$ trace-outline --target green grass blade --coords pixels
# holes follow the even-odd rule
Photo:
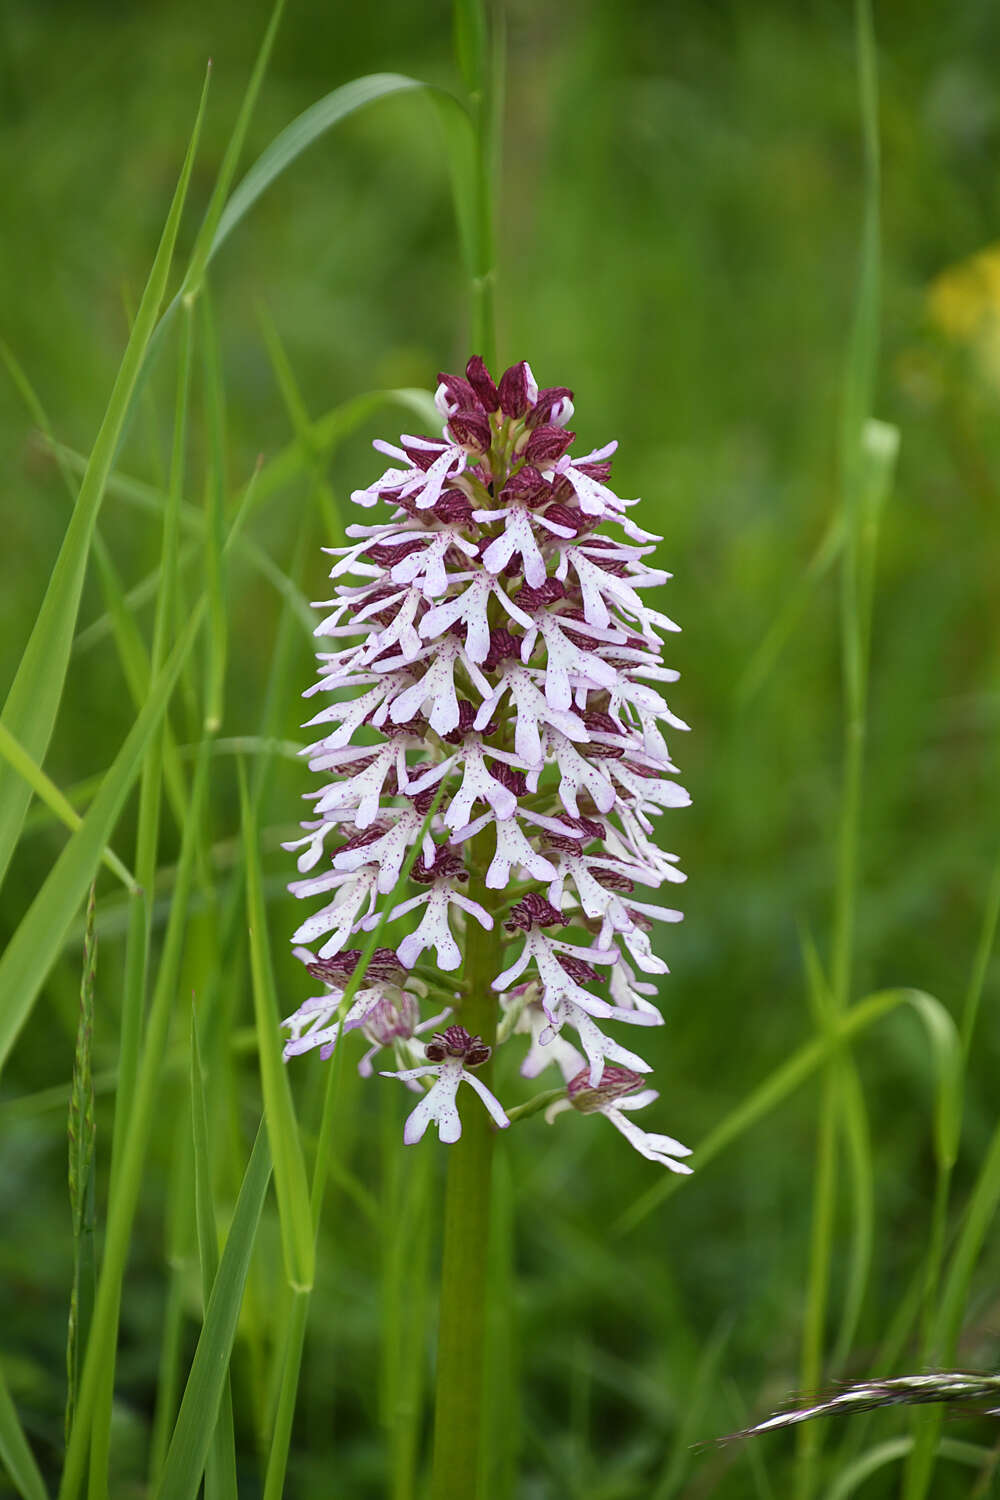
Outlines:
[[[196,1015],[192,1010],[191,1033],[191,1092],[195,1185],[195,1208],[203,1297],[206,1311],[210,1301],[219,1261],[215,1215],[212,1194],[207,1115],[201,1061],[199,1053]],[[236,1462],[231,1387],[227,1370],[223,1383],[218,1418],[206,1461],[205,1500],[237,1500]]]
[[[83,818],[72,806],[62,792],[34,762],[4,725],[0,722],[0,759],[7,762],[70,831],[75,833],[82,826]],[[105,847],[101,854],[101,860],[134,896],[140,889],[135,878],[112,849]]]
[[[0,1462],[18,1493],[25,1500],[48,1500],[47,1489],[28,1442],[8,1389],[2,1366],[0,1364]]]
[[[650,1500],[672,1500],[678,1493],[693,1464],[693,1448],[699,1436],[699,1429],[707,1396],[717,1381],[723,1358],[732,1335],[732,1326],[728,1323],[719,1328],[706,1342],[693,1374],[672,1447],[672,1451]]]
[[[150,694],[76,834],[71,839],[25,915],[0,960],[0,993],[7,997],[0,1013],[0,1072],[28,1016],[74,918],[92,882],[104,848],[134,780],[147,744],[164,714],[172,688],[201,626],[202,610],[197,610],[151,687]]]
[[[336,125],[367,105],[395,94],[432,89],[430,85],[405,75],[385,73],[364,76],[339,87],[312,105],[287,126],[271,143],[240,182],[227,203],[216,228],[206,262],[210,262],[232,232],[270,185],[306,150]]]
[[[210,298],[204,293],[202,299],[202,317],[204,358],[205,422],[208,439],[208,458],[205,497],[205,582],[209,603],[208,659],[204,719],[205,730],[211,734],[217,733],[223,720],[228,632],[226,608],[225,527],[226,490],[225,451],[225,401],[217,336]]]
[[[919,1002],[927,1000],[946,1015],[939,1002],[919,991],[908,989],[895,989],[877,993],[856,1004],[834,1022],[829,1033],[805,1044],[777,1069],[713,1129],[693,1154],[692,1160],[697,1174],[736,1139],[772,1111],[842,1046],[905,1003],[915,1006],[923,1019],[924,1013]],[[633,1229],[673,1194],[684,1179],[673,1175],[662,1179],[638,1199],[614,1226],[614,1233],[623,1234]],[[998,1170],[1000,1174],[1000,1145],[998,1141]]]
[[[255,1238],[271,1172],[267,1130],[261,1122],[213,1286],[157,1494],[160,1500],[195,1500],[210,1447],[236,1333],[238,1318]]]
[[[96,1287],[94,1156],[96,1136],[95,1095],[92,1068],[92,1054],[97,947],[94,926],[96,894],[92,885],[88,904],[78,1024],[68,1123],[69,1155],[68,1179],[73,1235],[73,1275],[67,1335],[67,1394],[65,1418],[65,1435],[67,1443],[71,1433],[78,1389],[81,1352],[87,1345]]]
[[[824,1500],[848,1500],[871,1474],[909,1455],[913,1445],[912,1438],[906,1436],[887,1440],[870,1449],[845,1468],[825,1492]],[[993,1456],[991,1449],[985,1446],[956,1440],[942,1440],[939,1449],[940,1456],[979,1469],[984,1468]]]
[[[155,596],[160,571],[158,567],[147,595],[142,584],[126,594],[99,527],[95,526],[92,547],[106,607],[105,613],[94,624],[75,636],[71,654],[76,655],[109,634],[113,636],[125,678],[137,710],[142,707],[149,687],[150,665],[144,642],[131,612],[147,597]],[[31,415],[55,459],[72,504],[76,503],[77,489],[70,464],[58,444],[44,408],[26,373],[0,339],[0,354]],[[183,827],[186,796],[184,781],[168,725],[164,743],[165,786],[172,803],[178,827]],[[85,462],[79,472],[87,470]]]
[[[844,527],[842,514],[838,511],[831,520],[824,535],[802,574],[790,588],[770,626],[749,659],[737,685],[736,698],[741,708],[747,707],[764,685],[774,669],[784,647],[792,636],[800,617],[813,593],[839,556],[843,545]]]
[[[164,1246],[168,1275],[157,1365],[156,1396],[148,1455],[147,1486],[151,1492],[159,1481],[179,1405],[183,1379],[186,1372],[185,1334],[186,1314],[195,1256],[194,1201],[194,1167],[190,1125],[178,1109],[171,1155],[166,1204]]]
[[[315,1268],[315,1241],[306,1174],[291,1092],[281,1053],[280,1022],[261,882],[257,819],[248,794],[245,776],[240,766],[240,786],[252,976],[259,1056],[267,1127],[272,1153],[286,1275],[293,1290],[308,1290],[313,1284]]]
[[[244,144],[248,128],[268,64],[286,0],[276,0],[223,158],[204,219],[200,228],[180,295],[189,301],[199,293],[206,268],[217,242],[219,226]]]
[[[860,1319],[873,1257],[875,1222],[875,1184],[868,1113],[861,1081],[852,1059],[844,1056],[838,1069],[839,1105],[839,1125],[849,1167],[851,1215],[851,1236],[839,1329],[831,1359],[831,1365],[835,1373],[844,1366],[849,1356]]]
[[[332,488],[324,473],[326,457],[313,438],[314,427],[276,327],[263,304],[258,304],[257,314],[271,366],[296,438],[310,458],[310,489],[307,505],[310,510],[315,502],[319,505],[326,529],[327,544],[344,545],[348,540]]]
[[[192,787],[191,814],[184,835],[168,925],[147,1024],[133,1101],[117,1170],[113,1172],[108,1205],[104,1253],[98,1285],[92,1329],[81,1381],[77,1420],[67,1452],[60,1490],[61,1500],[76,1496],[82,1480],[89,1436],[91,1443],[91,1488],[107,1489],[106,1463],[111,1417],[111,1400],[121,1289],[126,1267],[136,1207],[142,1183],[180,969],[180,962],[187,928],[198,823],[203,811],[211,759],[206,749],[198,763]],[[199,627],[204,607],[200,604],[189,626],[189,636]]]
[[[44,764],[64,686],[94,528],[115,453],[134,394],[164,293],[199,136],[207,93],[206,80],[188,150],[143,297],[80,488],[78,499],[52,572],[46,593],[3,709],[2,722],[36,764]],[[19,837],[31,791],[6,763],[0,763],[0,877],[2,881]]]

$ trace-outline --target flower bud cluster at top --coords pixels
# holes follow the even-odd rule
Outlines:
[[[461,986],[449,980],[477,926],[501,934],[506,954],[494,979],[502,1041],[519,1032],[531,1038],[522,1073],[533,1077],[551,1062],[561,1069],[576,1107],[615,1116],[656,1094],[635,1094],[649,1065],[603,1030],[608,1021],[638,1028],[663,1024],[649,977],[667,972],[648,938],[653,921],[680,921],[680,913],[632,894],[684,878],[655,841],[653,820],[666,808],[687,804],[661,732],[663,723],[682,729],[655,685],[678,677],[661,663],[661,632],[678,628],[642,596],[670,576],[645,562],[657,539],[628,518],[632,504],[607,487],[615,443],[573,458],[572,393],[562,386],[539,391],[526,362],[509,368],[496,385],[478,356],[462,377],[442,374],[435,400],[445,422],[442,439],[404,435],[397,446],[375,442],[393,466],[351,499],[364,509],[387,503],[390,518],[348,527],[351,545],[333,551],[335,592],[315,633],[334,647],[319,655],[319,679],[307,694],[329,699],[310,722],[322,736],[306,750],[311,769],[327,776],[301,838],[285,847],[299,851],[295,896],[324,901],[294,932],[295,951],[324,989],[289,1017],[286,1057],[317,1047],[328,1057],[345,1031],[361,1029],[370,1043],[361,1071],[384,1046],[409,1066],[394,1074],[424,1096],[408,1122],[406,1139],[416,1139],[433,1119],[445,1140],[461,1132],[453,1102],[459,1081],[470,1081],[501,1125],[506,1113],[473,1072],[489,1050],[457,1025],[437,1035],[425,1053],[418,1039],[451,1013],[461,1020]],[[411,916],[411,931],[375,954],[345,1015],[340,1002],[361,953],[351,940],[376,926],[387,907],[389,923]],[[411,875],[419,894],[396,900],[403,862],[420,841]],[[659,1146],[643,1153],[683,1171]],[[661,1143],[629,1123],[629,1139]],[[587,1061],[565,1035],[574,1032]]]

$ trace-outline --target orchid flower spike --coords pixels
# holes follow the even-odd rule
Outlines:
[[[567,1108],[604,1114],[640,1153],[679,1172],[685,1147],[637,1128],[627,1115],[658,1097],[638,1084],[651,1068],[606,1026],[643,1030],[663,1024],[654,982],[668,971],[651,934],[681,913],[633,893],[685,879],[655,838],[655,819],[687,803],[663,731],[686,729],[660,691],[679,675],[661,661],[662,636],[678,628],[649,597],[670,578],[649,559],[658,539],[630,519],[634,502],[609,487],[614,443],[574,456],[573,393],[563,386],[540,389],[527,362],[512,365],[496,383],[480,357],[472,358],[463,376],[440,375],[435,400],[443,422],[442,436],[403,435],[397,444],[377,442],[390,467],[351,499],[366,512],[389,509],[348,528],[348,546],[333,550],[333,596],[320,604],[318,678],[305,696],[321,700],[308,724],[319,735],[303,752],[324,781],[295,842],[300,877],[289,889],[312,906],[293,934],[296,954],[324,988],[287,1018],[286,1058],[318,1047],[325,1058],[354,1030],[371,1044],[359,1067],[367,1076],[380,1049],[392,1049],[398,1078],[423,1096],[406,1121],[405,1141],[417,1141],[433,1120],[443,1141],[459,1137],[458,1086],[467,1081],[501,1128],[510,1121],[475,1069],[486,1065],[492,1048],[463,1026],[464,964],[472,944],[487,943],[500,1045],[528,1033],[531,1047],[520,1074],[531,1079],[552,1065],[564,1072]],[[360,933],[388,934],[356,985]],[[454,1022],[424,1046],[420,1038],[450,1015]]]

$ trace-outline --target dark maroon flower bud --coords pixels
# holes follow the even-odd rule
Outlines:
[[[634,881],[627,876],[617,871],[589,866],[590,873],[599,884],[609,890],[628,892],[634,889]]]
[[[448,427],[456,442],[471,452],[479,454],[488,453],[492,440],[492,433],[488,419],[479,411],[463,410],[456,413],[449,418]]]
[[[446,846],[436,845],[433,861],[428,865],[422,852],[417,858],[411,872],[411,879],[418,883],[427,884],[437,879],[445,878],[463,880],[469,879],[462,856],[454,850]]]
[[[642,1087],[645,1081],[642,1075],[630,1069],[606,1063],[600,1081],[596,1086],[590,1083],[590,1068],[585,1068],[567,1083],[567,1092],[573,1106],[582,1113],[598,1112],[619,1098],[635,1093]]]
[[[467,496],[460,491],[453,489],[444,491],[431,510],[436,519],[444,523],[458,524],[470,521],[472,517],[473,507]],[[426,511],[422,513],[426,516]]]
[[[551,832],[546,832],[545,837],[546,852],[558,851],[573,855],[580,854],[582,846],[580,840],[567,835]]]
[[[501,409],[506,416],[516,418],[523,417],[537,397],[537,388],[531,376],[530,369],[525,361],[521,361],[504,372],[501,378],[498,392]]]
[[[600,650],[601,644],[595,638],[570,629],[565,627],[564,632],[568,640],[581,651],[594,652]]]
[[[553,420],[553,411],[558,407],[561,411],[568,402],[571,406],[574,392],[564,387],[554,387],[541,390],[534,406],[527,416],[527,426],[532,429]]]
[[[624,762],[625,767],[636,775],[646,779],[657,779],[661,777],[663,772],[661,767],[649,766],[630,760]]]
[[[444,1032],[434,1034],[425,1049],[427,1058],[433,1062],[442,1062],[447,1058],[462,1058],[465,1067],[479,1067],[488,1060],[491,1054],[491,1048],[485,1044],[479,1035],[471,1035],[464,1027],[454,1025],[449,1027]]]
[[[534,588],[524,585],[514,596],[514,601],[521,609],[531,612],[545,608],[567,596],[566,585],[556,577],[548,577],[540,587]]]
[[[537,428],[532,432],[524,450],[525,456],[531,464],[554,463],[565,453],[575,439],[575,434],[553,425],[546,424]]]
[[[426,473],[446,448],[440,439],[431,438],[418,435],[420,439],[419,445],[403,436],[400,440],[400,446],[414,465]]]
[[[553,503],[547,507],[544,513],[546,519],[556,524],[575,531],[579,533],[593,519],[588,517],[576,506],[571,506],[560,503]]]
[[[436,788],[430,786],[415,794],[406,794],[412,803],[415,810],[422,816],[426,816],[433,804],[436,793]]]
[[[649,933],[653,931],[653,921],[647,914],[631,908],[627,908],[628,914],[635,925],[645,932]]]
[[[596,967],[581,959],[569,954],[556,953],[557,960],[566,973],[577,983],[606,983],[606,975],[601,973]]]
[[[347,949],[330,958],[318,959],[307,966],[308,973],[334,988],[343,988],[354,973],[361,956],[360,949]],[[364,981],[402,983],[406,973],[394,949],[381,947],[375,950],[365,970]]]
[[[503,785],[517,797],[521,797],[527,794],[527,783],[525,773],[502,762],[497,762],[492,767],[490,773],[493,779],[499,782]]]
[[[603,743],[605,742],[591,741],[587,744],[587,754],[590,759],[622,759],[626,753],[624,747]]]
[[[604,484],[611,477],[611,459],[589,463],[582,463],[574,466],[579,472]]]
[[[381,726],[381,731],[388,739],[397,738],[401,736],[414,737],[421,741],[425,738],[429,726],[426,717],[422,715],[417,715],[409,720],[398,724],[388,721]]]
[[[541,589],[537,589],[524,585],[513,596],[513,601],[521,609],[527,612],[532,613],[542,608],[545,603]]]
[[[595,820],[584,817],[573,817],[562,813],[559,818],[564,824],[579,829],[583,837],[581,844],[594,839],[603,839],[605,835],[605,829],[603,824]]]
[[[365,847],[383,836],[387,829],[387,825],[376,822],[365,829],[356,833],[332,851],[332,857],[344,852],[350,851]]]
[[[620,735],[625,734],[622,726],[607,712],[595,710],[583,710],[580,715],[585,726],[591,731]]]
[[[520,649],[518,640],[504,627],[491,628],[489,651],[484,664],[485,670],[494,670],[504,660],[519,657]]]
[[[445,392],[444,405],[449,410],[449,415],[462,408],[475,408],[478,404],[477,394],[470,382],[456,375],[438,372],[438,393],[439,401],[442,386]]]
[[[510,931],[523,930],[527,932],[536,927],[558,925],[565,926],[569,924],[569,919],[538,892],[530,892],[512,907],[509,918],[504,924],[505,928]]]
[[[531,506],[551,497],[552,489],[536,468],[528,464],[516,472],[504,486],[500,493],[500,500],[502,505],[521,504]]]
[[[376,566],[390,568],[413,552],[425,548],[428,540],[425,536],[415,535],[393,545],[383,544],[374,544],[366,549],[362,555],[372,561]]]
[[[469,382],[484,409],[489,413],[496,412],[500,406],[499,392],[490,375],[482,357],[477,355],[472,357],[467,364],[466,373]]]
[[[448,743],[455,745],[461,744],[465,736],[473,731],[473,726],[477,711],[475,706],[466,700],[459,700],[459,725],[454,729],[441,737]],[[498,725],[496,720],[490,720],[480,732],[488,735],[495,733]]]

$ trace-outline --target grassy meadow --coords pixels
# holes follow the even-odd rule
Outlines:
[[[694,1147],[694,1176],[678,1180],[632,1152],[601,1120],[528,1118],[499,1143],[491,1243],[485,1496],[490,1500],[919,1500],[991,1495],[1000,1458],[996,1417],[905,1405],[719,1445],[714,1440],[840,1382],[940,1368],[996,1371],[1000,1357],[1000,1143],[997,915],[1000,904],[1000,247],[998,14],[982,0],[931,10],[877,3],[877,98],[863,4],[712,4],[595,0],[553,7],[507,0],[494,261],[499,367],[526,357],[542,384],[572,386],[584,449],[619,438],[615,477],[675,577],[659,602],[683,625],[666,658],[683,673],[670,704],[693,728],[670,741],[694,804],[659,825],[686,872],[683,926],[665,930],[664,1029],[645,1034],[661,1094],[657,1126]],[[419,1500],[427,1489],[444,1147],[402,1147],[402,1091],[356,1075],[360,1044],[281,1068],[278,1024],[306,995],[289,948],[293,838],[309,773],[295,755],[314,661],[309,600],[327,597],[325,546],[342,541],[351,492],[382,470],[370,439],[426,430],[437,370],[462,370],[479,329],[460,224],[481,256],[466,127],[440,91],[466,101],[490,67],[470,44],[457,65],[448,4],[286,7],[268,44],[269,6],[165,0],[155,8],[10,0],[0,11],[0,523],[0,1361],[0,1496],[183,1497],[260,1497]],[[348,112],[352,79],[394,73],[432,86],[390,91]],[[268,147],[325,97],[330,108],[278,166]]]

